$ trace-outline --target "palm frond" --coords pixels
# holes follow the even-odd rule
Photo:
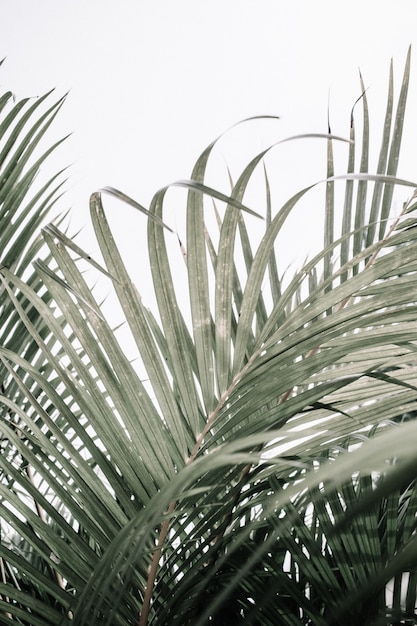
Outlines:
[[[367,98],[361,78],[362,137],[358,140],[353,112],[346,147],[347,173],[341,174],[332,147],[341,139],[329,134],[313,136],[328,147],[322,182],[302,189],[280,207],[275,207],[267,158],[283,141],[254,156],[227,192],[213,189],[206,177],[215,141],[198,158],[190,179],[173,184],[187,190],[185,242],[179,244],[168,223],[166,198],[169,186],[157,191],[148,209],[112,187],[103,191],[146,215],[149,259],[156,308],[148,310],[127,271],[122,251],[113,237],[100,191],[91,195],[90,212],[102,258],[94,259],[54,225],[41,231],[51,259],[36,262],[38,289],[13,267],[1,269],[3,291],[32,351],[2,342],[0,360],[17,396],[3,395],[0,514],[7,530],[1,551],[0,605],[6,623],[39,624],[178,624],[309,624],[396,623],[411,616],[415,602],[416,420],[402,421],[401,415],[414,415],[417,397],[415,298],[417,239],[415,194],[405,200],[400,215],[394,215],[393,187],[413,193],[417,183],[399,178],[397,169],[409,76],[408,56],[395,115],[392,66],[390,73],[387,109],[376,173],[369,171],[371,139]],[[320,185],[324,192],[324,249],[282,280],[277,242],[291,213]],[[124,329],[116,329],[93,289],[91,276],[101,276],[112,291],[112,302],[123,313]],[[259,207],[247,206],[248,185],[264,166],[265,221]],[[125,343],[136,352],[134,363],[126,356]],[[258,243],[252,235],[263,224]],[[336,191],[344,184],[341,203]]]

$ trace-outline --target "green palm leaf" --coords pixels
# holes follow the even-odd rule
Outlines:
[[[362,81],[363,133],[358,141],[353,122],[347,148],[347,174],[340,174],[331,149],[337,139],[330,134],[314,138],[327,142],[328,158],[323,181],[325,226],[323,250],[282,280],[276,242],[290,214],[316,185],[303,189],[276,209],[267,166],[268,152],[281,149],[278,143],[255,156],[225,194],[206,183],[206,170],[216,142],[203,151],[189,180],[173,184],[187,189],[185,245],[178,245],[166,214],[167,186],[156,193],[148,209],[115,189],[102,190],[147,216],[149,258],[156,308],[149,312],[126,270],[122,250],[114,240],[100,192],[92,194],[89,210],[102,258],[94,259],[54,225],[43,228],[42,237],[51,259],[36,262],[36,278],[27,280],[16,266],[1,269],[3,291],[22,342],[0,344],[0,362],[15,395],[3,395],[0,513],[6,531],[1,550],[0,612],[5,623],[40,624],[178,624],[314,624],[391,623],[411,616],[415,602],[416,421],[401,422],[401,415],[414,415],[417,392],[415,296],[417,245],[414,196],[404,203],[402,214],[393,219],[393,186],[416,189],[417,183],[396,177],[409,74],[408,56],[395,117],[392,70],[377,172],[369,172],[369,112]],[[259,245],[250,237],[261,211],[246,205],[246,189],[262,164],[265,175],[266,220]],[[107,282],[111,301],[123,312],[125,336],[137,357],[133,363],[125,354],[124,341],[91,287],[91,274]],[[337,188],[344,183],[342,222],[337,232]],[[214,222],[208,200],[215,201]]]

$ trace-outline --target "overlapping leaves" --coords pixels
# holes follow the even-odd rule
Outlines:
[[[349,623],[382,619],[387,623],[410,610],[413,602],[415,493],[414,422],[398,425],[399,416],[413,413],[417,395],[415,323],[417,304],[412,287],[416,279],[417,237],[413,191],[417,183],[396,178],[408,83],[408,59],[395,113],[391,67],[387,109],[376,175],[368,172],[370,141],[366,95],[361,98],[364,122],[361,141],[355,137],[355,116],[351,121],[347,175],[335,176],[332,147],[337,138],[325,134],[328,149],[323,250],[281,284],[275,242],[292,211],[313,187],[307,187],[275,209],[267,174],[265,234],[253,249],[250,234],[258,213],[245,205],[246,188],[270,150],[258,154],[240,174],[229,195],[215,191],[206,182],[206,170],[215,142],[198,159],[190,180],[179,183],[187,189],[186,240],[173,258],[165,187],[155,195],[148,210],[112,188],[107,191],[148,216],[148,250],[157,310],[148,311],[129,275],[113,236],[99,191],[91,196],[91,217],[102,257],[96,261],[53,225],[42,230],[52,260],[35,264],[46,298],[14,268],[2,268],[2,283],[11,308],[35,354],[3,342],[0,352],[2,366],[17,393],[4,395],[2,427],[9,452],[0,456],[2,471],[0,517],[7,521],[11,536],[1,552],[7,569],[0,587],[4,623],[48,625],[71,622],[78,624],[312,624]],[[95,271],[111,284],[140,364],[131,363],[92,289],[88,277]],[[190,313],[178,293],[177,264],[185,261]],[[336,183],[346,181],[341,231],[336,233]],[[393,188],[401,185],[407,198],[400,216],[393,219]],[[399,593],[404,572],[409,572],[407,598],[403,607]],[[394,581],[393,599],[386,602],[386,583]],[[207,199],[217,200],[212,221]]]

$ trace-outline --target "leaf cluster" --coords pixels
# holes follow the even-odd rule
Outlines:
[[[0,623],[45,626],[61,624],[247,624],[262,625],[396,624],[413,623],[416,600],[415,404],[417,396],[415,279],[417,274],[416,183],[397,177],[410,67],[408,56],[396,106],[392,66],[381,145],[375,173],[370,172],[370,138],[368,102],[361,78],[362,134],[357,138],[356,107],[352,112],[348,141],[326,134],[316,138],[328,146],[325,179],[323,248],[299,270],[282,277],[277,242],[291,214],[316,185],[302,189],[281,206],[275,206],[267,165],[268,153],[281,148],[277,143],[253,157],[226,194],[207,184],[207,168],[218,139],[205,149],[197,161],[190,179],[175,184],[186,190],[185,239],[178,242],[167,211],[167,186],[156,193],[147,209],[112,187],[91,194],[90,215],[101,256],[95,260],[54,223],[42,227],[43,255],[35,263],[35,272],[26,277],[38,243],[24,256],[28,240],[58,191],[54,179],[24,209],[23,190],[32,183],[24,156],[61,105],[55,103],[42,118],[33,105],[22,124],[32,120],[32,129],[18,142],[17,110],[0,122],[0,139],[14,121],[11,165],[0,166],[0,218],[6,229],[21,220],[28,226],[14,233],[15,246],[1,240],[3,307],[0,353],[4,384],[1,399],[0,509],[1,529]],[[131,279],[104,207],[103,193],[146,215],[149,263],[156,306],[149,310]],[[123,327],[117,329],[92,287],[92,275],[108,282],[111,300],[123,312]],[[264,167],[265,218],[245,201],[249,182]],[[346,146],[347,174],[335,175],[334,143]],[[409,188],[400,215],[394,213],[394,187]],[[138,356],[134,363],[125,352],[126,340]],[[259,243],[254,245],[253,231],[263,228]]]

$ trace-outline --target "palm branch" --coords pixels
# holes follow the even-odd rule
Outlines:
[[[396,623],[413,617],[415,600],[415,421],[400,419],[416,410],[416,302],[413,289],[417,271],[416,182],[399,179],[397,172],[409,77],[409,55],[395,112],[391,66],[386,116],[376,173],[369,172],[370,141],[367,98],[361,82],[363,121],[362,138],[356,138],[356,107],[352,113],[347,150],[347,174],[337,175],[332,146],[341,141],[329,134],[320,137],[327,145],[327,169],[324,173],[324,239],[322,249],[301,267],[283,278],[277,242],[290,215],[316,186],[305,187],[277,209],[274,203],[267,166],[268,153],[281,148],[275,144],[254,157],[225,194],[207,184],[207,169],[216,140],[198,158],[190,179],[176,184],[187,190],[185,240],[178,243],[167,209],[167,187],[156,193],[148,209],[114,189],[93,193],[89,208],[101,256],[96,260],[52,224],[41,231],[51,259],[35,263],[42,293],[11,268],[2,267],[2,285],[37,355],[2,344],[0,360],[18,395],[3,395],[2,429],[9,445],[0,459],[2,470],[0,515],[12,530],[2,546],[1,622],[48,626],[67,623],[88,624],[306,624]],[[155,306],[148,309],[130,276],[111,229],[102,196],[109,193],[147,216],[147,243]],[[246,205],[247,186],[263,164],[265,168],[265,231],[257,244],[252,236],[262,211]],[[97,276],[108,282],[110,306],[104,305],[91,287]],[[394,187],[404,190],[403,210],[395,216]],[[124,317],[123,336],[111,317],[116,305]],[[343,210],[336,199],[340,185],[344,185]],[[126,355],[126,344],[135,351],[135,362]],[[342,212],[340,232],[335,225]]]

